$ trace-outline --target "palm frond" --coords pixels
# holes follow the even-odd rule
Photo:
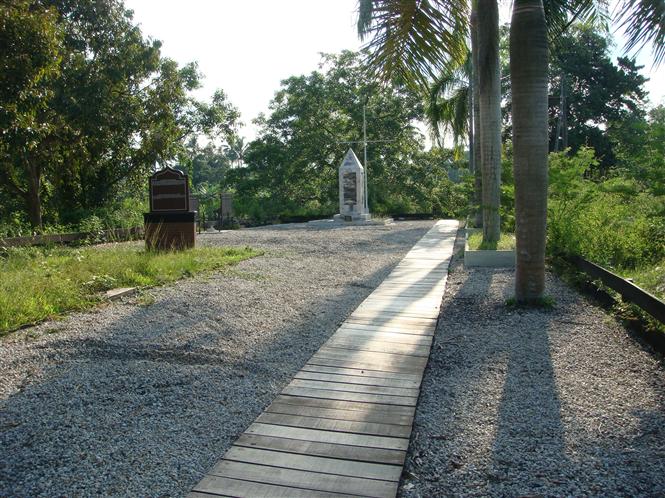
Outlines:
[[[454,70],[443,73],[433,82],[426,97],[425,117],[433,138],[439,145],[443,145],[443,136],[449,132],[453,135],[454,142],[456,147],[466,139],[469,129],[470,96],[469,79],[470,66],[465,63]]]
[[[549,42],[553,45],[556,45],[558,40],[571,24],[577,21],[591,22],[602,25],[607,25],[609,19],[608,4],[608,0],[544,0],[543,3],[548,33]]]
[[[360,0],[358,10],[358,31],[362,40],[369,39],[365,46],[368,54],[367,61],[371,70],[384,81],[397,76],[406,82],[425,86],[427,82],[452,65],[456,66],[463,62],[466,55],[466,40],[468,29],[468,5],[466,0],[449,1],[441,0]]]
[[[628,38],[624,48],[627,53],[635,49],[639,51],[649,42],[653,43],[654,66],[660,65],[665,58],[665,0],[624,0],[618,10],[618,18]]]

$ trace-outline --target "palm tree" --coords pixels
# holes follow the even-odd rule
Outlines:
[[[533,0],[513,0],[510,51],[513,104],[513,129],[517,233],[516,299],[520,302],[538,302],[544,293],[544,270],[547,190],[547,36],[560,33],[575,19],[587,19],[603,12],[606,2],[601,0]],[[359,32],[361,36],[374,35],[368,46],[372,53],[369,62],[388,76],[398,73],[407,81],[425,81],[454,61],[459,65],[461,58],[460,37],[466,37],[469,21],[466,2],[450,0],[359,0]],[[626,49],[641,48],[649,41],[653,42],[654,61],[657,65],[665,59],[665,2],[661,0],[623,0],[617,16],[629,36]],[[485,63],[480,58],[477,68]],[[515,94],[519,94],[517,106],[515,100]],[[479,27],[478,36],[484,34]]]
[[[463,65],[440,75],[432,84],[425,99],[425,118],[432,133],[433,138],[439,145],[443,147],[443,137],[448,133],[452,134],[456,156],[460,153],[461,147],[465,137],[469,148],[469,169],[474,175],[474,192],[473,205],[480,207],[482,200],[479,111],[478,94],[472,62],[472,52],[468,52],[467,57]],[[475,226],[482,226],[482,209],[475,209]],[[470,28],[474,33],[473,21]]]
[[[499,212],[500,202],[501,170],[501,111],[499,37],[499,16],[497,0],[477,0],[478,4],[477,12],[478,74],[480,117],[480,137],[482,184],[483,242],[488,243],[498,242],[500,236],[500,216]]]
[[[239,167],[244,163],[245,155],[248,149],[248,144],[246,144],[243,138],[237,135],[233,134],[229,138],[227,143],[222,147],[226,156],[235,167]]]
[[[513,147],[513,165],[515,182],[516,262],[515,299],[521,303],[536,302],[542,298],[545,285],[545,259],[548,169],[547,165],[548,143],[548,64],[547,60],[548,52],[547,33],[543,0],[514,0],[510,32],[510,60],[512,103]]]
[[[463,1],[452,2],[443,0],[417,1],[373,0],[360,0],[358,27],[361,39],[370,34],[374,35],[368,44],[370,65],[380,70],[385,79],[396,75],[414,85],[426,86],[430,80],[441,74],[450,75],[463,65],[468,53],[466,41],[469,24],[468,4]],[[480,160],[482,175],[482,207],[483,241],[490,243],[498,240],[500,232],[499,204],[500,200],[501,144],[501,128],[498,11],[497,0],[474,0],[474,13],[477,2],[478,37],[477,50],[479,60],[483,61],[483,71],[477,71],[477,84],[479,99],[479,135],[475,135],[476,143],[480,137]],[[473,51],[477,44],[472,44]],[[473,158],[478,162],[478,155]]]

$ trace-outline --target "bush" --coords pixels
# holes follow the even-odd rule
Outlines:
[[[662,199],[645,192],[639,192],[635,183],[622,179],[612,179],[601,182],[594,182],[584,178],[584,172],[597,164],[592,149],[582,148],[574,155],[569,157],[566,152],[550,154],[550,194],[548,220],[548,248],[551,253],[578,254],[601,265],[620,270],[640,268],[660,262],[665,256],[665,222],[662,216]]]

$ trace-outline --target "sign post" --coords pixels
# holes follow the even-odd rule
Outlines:
[[[190,199],[187,175],[178,170],[168,167],[155,173],[149,178],[150,212],[144,214],[145,236],[147,250],[180,250],[194,247],[196,230],[196,212],[190,209]]]

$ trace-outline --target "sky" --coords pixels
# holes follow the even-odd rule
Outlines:
[[[208,99],[216,89],[223,89],[232,103],[240,110],[244,127],[240,133],[248,139],[255,138],[256,128],[250,123],[259,113],[268,111],[268,106],[281,81],[293,75],[307,74],[317,69],[321,53],[335,53],[345,49],[358,50],[362,45],[356,34],[357,0],[125,0],[126,7],[134,11],[134,20],[140,24],[144,36],[163,41],[162,53],[182,65],[195,60],[204,76],[202,88],[196,91],[197,98]],[[652,70],[650,49],[645,48],[638,57],[638,63],[645,65],[643,73],[652,79],[645,86],[650,93],[652,104],[665,103],[665,63],[658,70]],[[501,9],[501,22],[509,21],[509,6],[503,5]],[[622,55],[620,43],[615,55]]]

